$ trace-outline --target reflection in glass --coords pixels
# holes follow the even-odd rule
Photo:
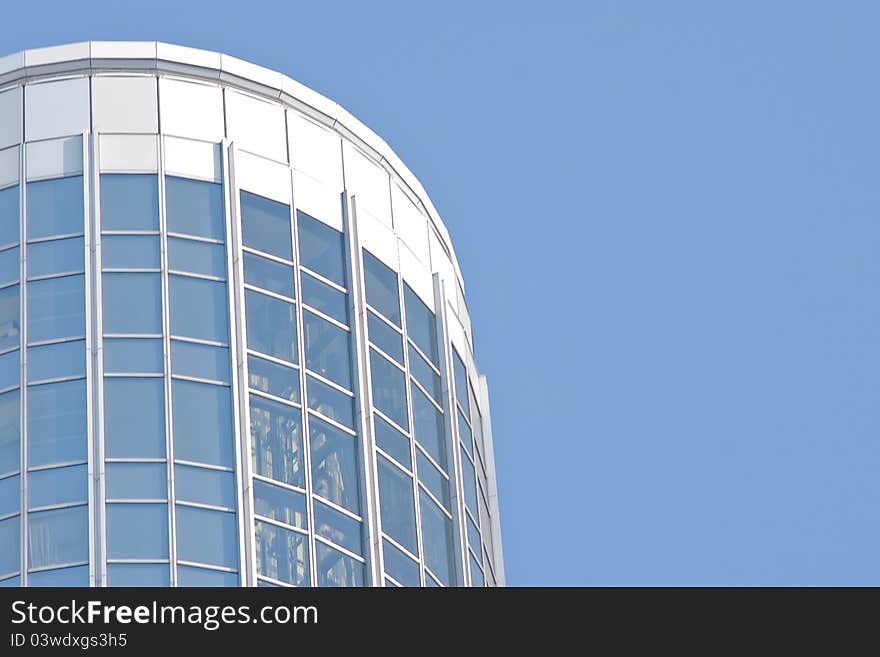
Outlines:
[[[409,429],[404,373],[393,365],[386,359],[371,349],[370,351],[371,385],[373,405],[404,429]]]
[[[274,261],[248,252],[243,252],[243,266],[245,283],[291,298],[295,296],[293,276],[293,268],[289,265],[282,264]]]
[[[255,528],[257,571],[261,575],[297,586],[309,586],[308,536],[259,520],[255,520]]]
[[[329,506],[315,499],[314,503],[315,533],[356,554],[362,554],[361,522],[343,514]]]
[[[411,469],[411,459],[410,442],[408,437],[401,433],[380,417],[374,414],[374,430],[376,443],[377,447],[406,467]]]
[[[302,299],[303,303],[331,317],[344,324],[348,325],[348,298],[347,294],[331,287],[303,271],[301,280],[302,290]]]
[[[161,458],[165,456],[165,416],[164,383],[162,379],[154,378],[108,378],[104,382],[104,435],[106,456],[113,458]]]
[[[363,563],[336,550],[320,542],[316,542],[317,582],[318,586],[327,587],[360,587],[364,585],[364,568]]]
[[[343,234],[302,212],[297,211],[297,217],[300,264],[341,286],[346,286],[345,252]]]
[[[19,188],[18,185],[0,190],[0,246],[3,246],[19,242],[19,230],[20,226],[19,215]]]
[[[437,332],[434,314],[406,283],[404,283],[404,298],[406,314],[407,334],[419,348],[435,365],[439,366],[439,355],[437,341]]]
[[[71,381],[33,386],[28,387],[27,415],[28,419],[28,463],[29,467],[82,460],[87,459],[86,412],[86,389],[84,380]]]
[[[355,513],[359,512],[357,439],[336,429],[314,417],[310,417],[309,426],[312,472],[313,492],[338,505]]]
[[[308,408],[349,428],[354,428],[354,398],[335,389],[310,376],[307,378],[308,400]]]
[[[29,509],[65,504],[84,503],[88,501],[88,491],[87,466],[83,464],[74,466],[39,470],[28,473],[27,482]]]
[[[309,312],[303,312],[306,364],[307,368],[336,383],[350,390],[352,386],[351,381],[351,359],[349,333]]]
[[[413,409],[414,434],[418,443],[422,445],[434,460],[445,470],[447,469],[446,443],[443,428],[443,417],[439,410],[431,403],[426,395],[416,385],[411,385],[411,390]]]
[[[13,390],[0,395],[0,474],[16,471],[20,470],[20,432],[21,428],[20,399],[20,390]]]
[[[232,427],[231,395],[228,387],[174,379],[172,383],[172,414],[175,457],[187,461],[230,467],[234,466]]]
[[[197,508],[178,504],[176,508],[177,552],[178,559],[212,565],[237,568],[238,552],[236,517],[234,513]]]
[[[30,567],[35,569],[87,561],[89,552],[88,523],[88,508],[86,505],[74,507],[28,513],[28,562]]]
[[[102,174],[100,178],[101,204],[101,230],[128,231],[155,231],[159,229],[158,177],[154,174]]]
[[[299,375],[296,369],[286,367],[265,359],[250,355],[248,359],[248,367],[249,387],[289,401],[300,402],[300,392]]]
[[[107,557],[117,559],[145,559],[168,558],[169,550],[168,519],[167,503],[157,504],[125,504],[113,503],[106,505],[107,523]]]
[[[365,249],[363,253],[364,271],[364,279],[367,303],[377,310],[397,326],[401,325],[398,281],[397,274]]]
[[[302,432],[301,415],[298,409],[251,394],[249,403],[250,407],[250,426],[253,454],[253,468],[256,473],[285,483],[301,487],[305,486],[304,466],[302,452]]]
[[[385,573],[393,578],[400,584],[406,587],[419,587],[420,583],[419,568],[417,563],[387,540],[383,539],[383,558]]]
[[[26,187],[27,201],[27,238],[30,240],[53,236],[83,234],[84,219],[83,180],[82,175],[28,183]]]
[[[254,513],[305,530],[308,526],[308,522],[305,495],[301,493],[255,479],[253,483]]]
[[[378,477],[382,530],[403,546],[412,552],[417,554],[416,526],[413,484],[411,478],[384,458],[378,455]]]
[[[291,227],[289,206],[242,190],[240,198],[241,208],[242,243],[245,246],[291,261],[292,257]]]
[[[420,507],[424,557],[426,566],[446,585],[454,584],[452,549],[452,528],[451,521],[425,493],[420,491],[419,501]]]
[[[247,329],[247,348],[290,362],[296,362],[296,318],[293,304],[283,301],[249,290],[245,290],[246,321]]]
[[[8,349],[12,347],[19,346],[20,336],[20,312],[19,289],[19,285],[14,285],[6,288],[0,289],[0,350]]]

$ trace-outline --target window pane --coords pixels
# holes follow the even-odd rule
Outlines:
[[[357,439],[338,430],[314,417],[310,417],[309,424],[310,443],[312,466],[313,492],[336,504],[359,514]]]
[[[295,402],[300,402],[300,395],[299,372],[295,369],[289,368],[255,356],[248,356],[248,366],[249,388],[268,393],[280,398]]]
[[[320,502],[316,499],[314,503],[315,525],[315,530],[317,534],[354,553],[361,554],[362,550],[361,523]]]
[[[20,335],[20,312],[19,289],[18,285],[0,289],[0,350],[4,350],[19,345]]]
[[[472,433],[468,424],[460,410],[457,410],[459,438],[469,454],[472,454],[473,440]]]
[[[438,404],[442,402],[442,390],[440,377],[429,365],[415,349],[410,344],[409,349],[409,365],[412,376],[419,382]]]
[[[4,575],[20,571],[21,565],[21,516],[17,516],[0,521],[0,554],[0,572]]]
[[[106,468],[106,498],[111,499],[167,499],[167,472],[165,463],[107,463]]]
[[[88,523],[88,507],[84,505],[76,507],[36,512],[28,515],[28,544],[29,566],[34,569],[87,561],[89,552]]]
[[[303,455],[301,415],[299,410],[282,404],[251,395],[250,400],[250,427],[253,450],[253,469],[257,474],[293,485],[305,487]]]
[[[307,529],[308,525],[305,494],[293,491],[258,480],[253,480],[254,513],[259,515],[303,529]]]
[[[421,450],[417,450],[417,467],[419,480],[441,503],[447,510],[450,508],[449,491],[449,482],[441,473],[423,454]]]
[[[457,351],[453,347],[453,371],[456,399],[468,415],[470,414],[469,405],[469,399],[467,391],[467,375],[465,366]]]
[[[243,245],[288,260],[292,260],[292,249],[290,215],[289,206],[247,192],[241,191],[241,216]]]
[[[246,289],[245,294],[247,337],[248,348],[291,362],[296,362],[296,318],[293,304],[251,291]]]
[[[82,237],[35,243],[28,246],[27,251],[27,275],[29,279],[47,275],[71,272],[84,272],[84,241]]]
[[[20,249],[17,247],[0,252],[0,285],[20,280],[20,267],[21,263],[20,256]]]
[[[168,231],[221,240],[225,239],[225,228],[223,214],[222,186],[220,184],[169,176],[165,176]]]
[[[477,499],[476,482],[474,466],[467,454],[462,450],[460,454],[461,458],[464,497],[467,507],[473,514],[477,514]]]
[[[225,283],[174,275],[169,277],[170,293],[171,334],[195,338],[225,342],[229,340],[228,329],[227,288]]]
[[[114,373],[163,373],[163,345],[161,339],[125,339],[105,338],[103,342],[104,371]]]
[[[371,387],[374,406],[385,414],[404,429],[409,429],[404,373],[372,349],[370,351],[371,377]]]
[[[320,542],[316,542],[316,555],[318,582],[318,586],[325,587],[364,587],[364,568],[362,563]]]
[[[226,588],[239,586],[239,577],[237,573],[232,573],[182,565],[178,565],[178,586],[185,587],[222,587]]]
[[[106,456],[113,458],[161,458],[165,456],[165,420],[164,383],[162,379],[112,378],[104,378],[104,432]]]
[[[304,303],[345,324],[349,324],[348,311],[348,298],[347,294],[329,286],[303,271],[302,276],[302,299]]]
[[[133,559],[160,558],[168,558],[169,552],[168,513],[167,504],[114,504],[106,504],[107,522],[107,558]]]
[[[180,380],[173,380],[172,385],[172,411],[175,452],[175,457],[184,460],[230,467],[234,465],[230,389],[225,387]]]
[[[407,333],[409,337],[434,364],[439,366],[439,359],[435,318],[434,314],[418,297],[407,284],[404,284],[404,297],[406,313]]]
[[[28,576],[28,587],[85,587],[89,586],[89,567],[85,565],[74,567],[30,573]]]
[[[85,376],[86,349],[84,340],[69,342],[57,343],[27,349],[28,361],[28,382],[47,380],[55,378],[67,378],[79,376]]]
[[[398,326],[401,325],[398,280],[397,274],[365,249],[363,255],[366,299],[369,304]]]
[[[235,477],[233,473],[178,464],[175,467],[175,496],[178,501],[186,501],[230,508],[234,509],[236,505]]]
[[[478,563],[473,554],[469,554],[469,558],[471,579],[471,587],[484,587],[485,585],[482,571]]]
[[[395,359],[399,364],[403,365],[403,357],[402,338],[401,334],[395,331],[370,311],[368,311],[368,328],[369,340],[389,356]]]
[[[20,470],[20,425],[20,390],[15,390],[0,394],[0,473],[6,473]]]
[[[108,573],[108,584],[112,587],[166,587],[170,586],[169,564],[140,563],[136,564],[123,564],[115,563],[107,565]]]
[[[74,466],[35,471],[28,473],[27,481],[28,497],[28,508],[31,509],[48,506],[84,502],[88,502],[88,492],[87,465],[78,465]]]
[[[408,437],[401,433],[380,417],[374,414],[373,418],[375,438],[377,447],[406,467],[411,469],[411,459],[410,442]]]
[[[16,588],[21,586],[21,580],[20,576],[14,576],[1,580],[0,581],[0,588]],[[0,529],[0,533],[2,533],[2,529]]]
[[[378,455],[379,501],[380,505],[382,530],[403,546],[412,552],[417,553],[416,527],[413,483],[411,478],[384,458]]]
[[[303,535],[256,519],[255,527],[257,570],[261,575],[298,586],[308,586],[310,582],[308,556],[308,537]]]
[[[28,314],[28,339],[30,343],[59,338],[85,336],[84,275],[76,275],[32,282],[28,286],[27,304]]]
[[[105,273],[102,278],[103,312],[104,333],[139,334],[162,334],[162,295],[160,273]]]
[[[431,456],[443,469],[447,469],[446,444],[445,440],[442,414],[415,385],[411,385],[411,390],[413,409],[414,435],[418,443],[423,446]]]
[[[102,174],[100,178],[101,212],[101,226],[103,230],[159,230],[158,194],[158,177],[154,174]]]
[[[226,278],[226,258],[225,247],[221,244],[208,243],[179,238],[168,237],[168,248],[169,270],[189,272],[222,278]]]
[[[86,412],[86,389],[84,380],[29,386],[27,407],[28,419],[28,463],[31,467],[71,461],[83,460],[87,459]]]
[[[425,563],[444,585],[454,585],[453,561],[452,556],[452,530],[451,521],[443,514],[438,506],[425,494],[421,491],[420,500],[421,522]]]
[[[307,380],[308,394],[308,407],[317,412],[350,428],[354,429],[354,398],[347,395],[309,376]]]
[[[52,236],[83,233],[84,218],[83,189],[83,177],[78,176],[28,183],[26,187],[27,199],[27,236],[29,240]]]
[[[235,514],[185,506],[178,504],[176,508],[177,543],[178,559],[233,568],[237,568],[238,561],[237,531]]]
[[[351,361],[349,332],[342,329],[310,313],[304,312],[304,325],[306,360],[307,368],[346,388],[351,390]]]
[[[177,340],[171,340],[172,373],[217,381],[228,384],[230,380],[230,360],[228,348],[205,345]]]
[[[0,479],[0,516],[5,516],[14,513],[18,513],[21,508],[21,479],[19,475],[7,477]],[[1,541],[0,543],[0,553],[6,547]],[[8,572],[0,569],[0,574]]]
[[[19,216],[19,187],[15,186],[0,191],[0,245],[6,245],[19,242],[19,229],[20,225]]]
[[[383,552],[385,573],[392,577],[400,584],[407,587],[421,587],[418,564],[396,547],[388,541],[383,539]]]
[[[469,514],[465,514],[467,522],[467,539],[469,547],[472,549],[479,552],[481,549],[481,543],[479,529]]]
[[[20,350],[17,350],[0,355],[0,389],[4,389],[19,385],[20,381],[20,369],[21,365],[20,360]]]
[[[306,267],[341,286],[346,286],[346,275],[343,234],[302,212],[297,212],[299,251],[302,266]]]
[[[246,284],[253,285],[291,298],[295,296],[293,276],[293,270],[291,266],[279,263],[244,251],[243,258],[244,279]]]
[[[102,269],[157,269],[161,266],[160,257],[159,237],[155,236],[148,236],[134,235],[130,236],[112,235],[106,235],[101,237],[102,243],[101,249]]]

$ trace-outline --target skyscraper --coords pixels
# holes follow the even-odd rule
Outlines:
[[[357,586],[495,586],[504,581],[487,386],[477,370],[463,282],[449,236],[423,187],[385,142],[341,107],[279,73],[224,55],[154,42],[91,42],[28,51],[0,58],[0,585]]]

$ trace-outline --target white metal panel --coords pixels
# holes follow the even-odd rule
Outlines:
[[[156,42],[156,55],[159,60],[174,62],[211,69],[219,71],[221,63],[221,57],[220,53],[160,42]]]
[[[377,219],[366,213],[361,213],[358,208],[357,215],[358,236],[362,246],[395,271],[400,271],[396,237],[391,229]]]
[[[0,75],[19,69],[24,67],[24,51],[0,57]]]
[[[340,136],[319,126],[293,110],[287,112],[290,152],[290,161],[295,168],[322,182],[334,191],[341,192],[343,188],[341,145]]]
[[[349,195],[354,196],[358,199],[359,213],[368,212],[390,227],[392,226],[390,200],[390,181],[388,173],[347,142],[344,153],[345,180]]]
[[[158,133],[157,79],[153,76],[95,76],[92,82],[92,99],[93,127],[96,132],[131,133]]]
[[[220,142],[224,136],[223,97],[221,88],[217,85],[197,83],[162,77],[159,81],[159,96],[162,130],[163,134],[168,134],[215,142]]]
[[[422,263],[428,266],[431,264],[429,247],[427,218],[416,207],[405,193],[401,190],[397,184],[392,184],[391,189],[392,210],[394,227],[398,235],[407,245]]]
[[[17,145],[0,151],[0,188],[4,188],[17,183],[19,180],[19,147]]]
[[[234,174],[239,188],[286,204],[290,204],[291,189],[290,172],[288,167],[271,160],[237,150],[234,166]]]
[[[336,192],[308,176],[298,171],[294,171],[294,197],[296,208],[339,231],[343,231],[342,203],[341,192]]]
[[[27,170],[26,174],[28,179],[38,179],[83,174],[82,136],[75,136],[26,144],[26,160]]]
[[[27,141],[79,134],[89,129],[90,119],[89,96],[89,82],[86,77],[58,81],[26,85],[25,90],[25,132]]]
[[[166,173],[180,176],[222,182],[222,169],[220,144],[206,142],[173,137],[165,137],[164,165]]]
[[[225,54],[220,55],[221,63],[220,67],[222,72],[262,84],[269,87],[280,90],[282,85],[282,74],[250,62],[233,57]]]
[[[90,42],[76,43],[29,50],[25,51],[25,66],[32,67],[41,65],[87,59],[90,57]]]
[[[226,109],[227,135],[237,148],[282,162],[287,162],[287,144],[284,111],[280,105],[261,100],[227,88],[226,93]]]
[[[156,42],[148,41],[93,41],[91,44],[91,57],[94,59],[155,59],[157,54],[157,46]]]
[[[466,358],[469,351],[464,331],[457,317],[454,312],[449,312],[448,317],[447,328],[450,341],[462,358]],[[448,308],[451,309],[448,303]]]
[[[101,135],[99,143],[101,172],[124,172],[129,173],[142,172],[150,173],[158,171],[158,137],[154,135]]]
[[[21,87],[17,87],[6,92],[0,93],[0,149],[14,144],[18,144],[21,140]]]
[[[431,310],[435,309],[432,275],[428,268],[420,262],[402,241],[398,240],[398,246],[400,261],[400,272],[402,277]]]
[[[445,284],[448,296],[450,290],[454,290],[454,286],[456,282],[454,267],[446,252],[443,248],[439,240],[434,231],[429,228],[428,233],[429,248],[430,254],[431,271],[439,273],[441,281]]]

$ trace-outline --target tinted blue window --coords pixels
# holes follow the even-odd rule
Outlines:
[[[172,366],[172,373],[201,378],[227,383],[230,381],[230,360],[228,348],[205,345],[175,340],[171,340]]]
[[[20,280],[20,249],[16,247],[0,252],[0,285]]]
[[[443,416],[439,411],[416,386],[412,384],[411,389],[413,409],[414,435],[418,443],[422,445],[435,461],[445,469],[447,468],[446,445],[443,427]]]
[[[296,320],[294,305],[250,290],[246,290],[245,295],[248,348],[287,361],[296,362]]]
[[[457,410],[459,436],[462,443],[465,447],[469,454],[472,453],[473,439],[471,430],[460,410]]]
[[[304,272],[301,278],[303,303],[331,317],[344,324],[348,325],[348,295],[335,289]]]
[[[362,563],[320,542],[316,542],[316,557],[318,586],[327,587],[360,587],[364,585],[364,567]]]
[[[173,275],[169,277],[170,295],[171,334],[214,341],[227,342],[229,338],[228,329],[227,288],[225,283]]]
[[[354,553],[361,554],[362,550],[361,523],[320,502],[321,501],[314,500],[315,530],[317,534]]]
[[[0,355],[0,389],[4,389],[19,385],[20,381],[20,350],[17,350]]]
[[[401,334],[394,330],[370,311],[368,311],[368,330],[369,340],[386,354],[396,360],[399,364],[403,364],[403,355],[402,338]]]
[[[257,568],[259,574],[277,580],[299,586],[309,586],[308,536],[264,522],[255,520],[255,531]]]
[[[79,237],[30,244],[27,249],[27,275],[29,279],[48,275],[84,271],[84,239]]]
[[[346,286],[346,280],[345,251],[343,234],[302,212],[297,212],[300,264],[341,286]]]
[[[390,424],[374,413],[373,417],[374,423],[374,432],[377,447],[406,467],[411,468],[411,450],[409,438],[401,433]]]
[[[289,401],[300,402],[300,393],[299,372],[295,369],[286,367],[270,361],[254,356],[248,356],[248,367],[249,387]]]
[[[307,377],[308,407],[317,412],[350,428],[354,429],[354,398],[343,393],[327,385],[312,377]]]
[[[478,514],[477,499],[477,494],[475,472],[474,466],[467,454],[462,449],[461,454],[461,461],[463,484],[464,496],[466,504],[472,513]]]
[[[226,387],[180,380],[174,380],[172,384],[173,422],[175,456],[183,460],[230,467],[234,465],[232,430],[232,417],[230,389]]]
[[[115,504],[106,505],[107,521],[107,554],[109,558],[127,559],[168,558],[169,550],[168,517],[167,503]]]
[[[81,465],[34,471],[29,473],[27,482],[28,494],[28,509],[41,507],[64,504],[88,502],[88,492],[87,465]]]
[[[308,523],[305,495],[301,493],[277,486],[258,480],[254,480],[253,485],[254,513],[277,521],[303,529],[307,529]]]
[[[83,180],[80,176],[28,183],[26,187],[27,199],[27,236],[29,240],[52,236],[83,233],[84,219]]]
[[[113,563],[107,565],[108,575],[108,584],[112,587],[170,587],[170,573],[168,564],[142,563],[129,564]]]
[[[224,245],[197,241],[179,238],[168,237],[168,253],[169,269],[177,271],[189,272],[222,278],[226,277],[226,254]]]
[[[349,332],[342,329],[306,311],[303,316],[306,360],[306,367],[328,379],[346,388],[351,390],[351,360]]]
[[[473,554],[469,554],[469,558],[471,578],[471,587],[482,587],[485,585],[482,571],[478,563]]]
[[[451,521],[444,515],[440,509],[424,492],[420,492],[420,507],[424,557],[425,563],[444,585],[454,584],[454,579],[452,551],[452,530]]]
[[[145,339],[105,338],[103,342],[104,366],[104,371],[114,373],[163,373],[163,345],[161,339]]]
[[[467,539],[469,547],[472,549],[479,552],[481,549],[481,542],[479,529],[470,515],[466,513],[467,527]]]
[[[378,477],[382,530],[403,546],[412,552],[417,553],[416,529],[413,482],[411,478],[383,457],[379,456],[377,460],[378,466]]]
[[[467,383],[467,372],[464,364],[456,349],[453,347],[453,371],[456,400],[469,415],[469,401]]]
[[[166,176],[166,198],[168,231],[221,240],[225,239],[224,211],[223,207],[222,186],[218,184],[170,176]]]
[[[133,235],[105,235],[101,237],[102,243],[101,249],[102,265],[103,269],[157,269],[161,266],[159,238],[155,236]]]
[[[373,405],[402,427],[408,430],[407,406],[404,373],[376,352],[370,349],[371,383]]]
[[[134,334],[162,334],[162,302],[160,273],[104,273],[102,279],[103,291],[103,320],[105,333]]]
[[[136,500],[159,499],[167,499],[167,469],[165,463],[114,463],[106,463],[106,498],[111,499],[132,499]]]
[[[19,474],[14,476],[6,477],[0,480],[0,516],[5,516],[10,514],[19,512],[21,507],[21,482]],[[7,572],[0,570],[0,573]]]
[[[410,587],[420,587],[420,582],[419,569],[418,564],[388,541],[383,539],[383,552],[385,572],[403,586]]]
[[[178,559],[233,568],[238,566],[238,547],[236,517],[234,513],[223,512],[191,507],[178,504],[176,508],[177,546]]]
[[[85,318],[84,275],[77,275],[37,281],[28,284],[27,304],[28,314],[28,338],[30,343],[66,337],[81,337],[85,335]]]
[[[291,266],[279,263],[244,251],[243,258],[244,279],[246,284],[253,285],[284,296],[292,298],[295,296],[293,274],[293,270]]]
[[[178,565],[178,586],[185,587],[237,587],[239,584],[239,577],[237,573],[232,573],[182,565]]]
[[[377,310],[399,327],[401,323],[398,280],[397,274],[365,249],[363,253],[365,292],[367,303]]]
[[[28,587],[85,587],[89,586],[89,567],[85,565],[81,566],[35,572],[28,574]]]
[[[28,387],[28,463],[30,467],[87,459],[86,418],[86,389],[84,380],[70,381]]]
[[[417,450],[416,454],[417,468],[419,480],[441,503],[448,510],[450,507],[449,492],[449,482],[442,474],[424,455],[421,450]]]
[[[253,450],[253,467],[255,473],[292,485],[304,487],[305,483],[303,453],[301,413],[298,409],[254,395],[250,395],[250,427]]]
[[[0,190],[0,246],[19,242],[20,229],[19,212],[19,189],[17,185],[16,186]]]
[[[0,290],[0,350],[4,350],[12,347],[19,346],[20,336],[20,315],[19,286],[15,285]]]
[[[185,501],[231,508],[236,508],[235,478],[233,473],[229,472],[178,464],[175,467],[175,496],[178,501]]]
[[[100,176],[101,204],[101,226],[103,230],[126,231],[159,229],[158,184],[158,176],[151,174],[104,174]]]
[[[439,360],[435,316],[407,284],[404,284],[404,297],[406,313],[407,334],[420,349],[435,365],[439,365]]]
[[[416,379],[435,401],[442,404],[442,389],[440,376],[433,370],[425,359],[410,345],[409,348],[409,365],[412,376]]]
[[[0,554],[0,574],[5,575],[19,571],[21,566],[21,516],[14,516],[0,521]]]
[[[19,389],[0,394],[0,474],[20,470],[20,394]]]
[[[313,492],[338,505],[355,513],[359,511],[357,438],[344,433],[315,417],[309,417],[309,427],[312,470]]]
[[[36,512],[28,514],[28,544],[29,566],[34,569],[87,561],[89,550],[88,527],[88,507],[82,506]]]
[[[292,260],[291,226],[289,206],[247,192],[241,191],[241,209],[242,239],[243,245],[288,260]]]
[[[27,352],[28,356],[28,381],[31,382],[59,378],[68,378],[85,376],[86,349],[84,340],[58,343],[29,348]]]
[[[162,379],[144,378],[115,378],[104,378],[104,432],[106,452],[107,457],[138,458],[160,458],[165,456],[165,430],[164,383]]]

